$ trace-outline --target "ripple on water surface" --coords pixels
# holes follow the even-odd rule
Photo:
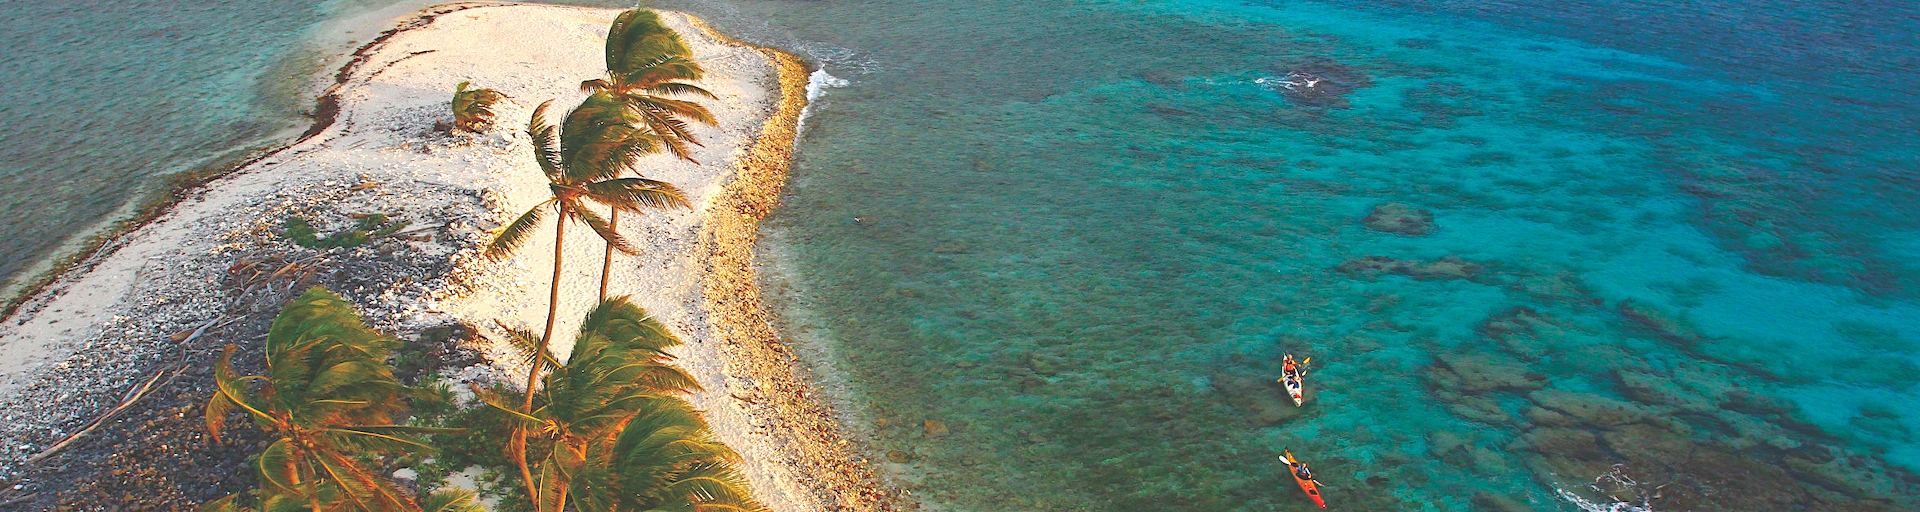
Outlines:
[[[1581,41],[1620,42],[1617,32],[1580,33],[1610,6],[1584,2],[1586,20],[1485,24],[1463,15],[1261,2],[904,2],[887,5],[738,1],[727,7],[837,49],[818,58],[852,83],[814,106],[788,206],[774,222],[798,275],[797,307],[839,358],[884,452],[918,497],[971,510],[1300,510],[1308,506],[1274,458],[1285,447],[1314,465],[1332,506],[1352,510],[1571,510],[1651,497],[1654,510],[1911,509],[1920,505],[1916,488],[1920,314],[1914,142],[1884,130],[1913,125],[1918,102],[1892,87],[1916,70],[1877,68],[1836,89],[1821,72],[1780,73],[1779,54],[1636,45],[1631,52]],[[1273,381],[1283,354],[1314,358],[1306,408],[1295,408]],[[1544,7],[1501,16],[1566,15]]]

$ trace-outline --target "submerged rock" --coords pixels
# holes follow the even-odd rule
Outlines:
[[[1471,280],[1480,275],[1484,269],[1482,266],[1454,256],[1446,256],[1436,260],[1425,262],[1410,260],[1397,260],[1382,256],[1369,256],[1341,263],[1335,270],[1343,273],[1371,278],[1386,273],[1408,276],[1418,280]]]
[[[1648,421],[1654,417],[1654,411],[1647,407],[1598,395],[1558,390],[1540,390],[1527,395],[1536,407],[1527,411],[1528,417],[1541,424],[1556,426],[1593,426],[1608,427]]]
[[[1628,299],[1618,303],[1616,311],[1627,323],[1653,332],[1657,337],[1680,344],[1684,349],[1705,338],[1684,323],[1651,306]]]
[[[1531,308],[1522,306],[1516,306],[1488,317],[1475,327],[1475,331],[1486,337],[1494,339],[1503,339],[1515,335],[1532,335],[1539,326],[1550,323],[1548,317]]]
[[[1472,396],[1468,397],[1462,397],[1447,406],[1447,412],[1468,420],[1494,425],[1510,424],[1515,419],[1496,402],[1484,397]]]
[[[1599,460],[1607,456],[1600,444],[1598,436],[1586,430],[1566,428],[1536,428],[1522,435],[1520,439],[1509,445],[1509,449],[1521,449],[1545,455],[1551,454],[1573,459],[1588,459]]]
[[[1304,411],[1293,404],[1283,388],[1271,378],[1259,375],[1241,374],[1222,372],[1210,376],[1209,382],[1222,399],[1236,409],[1240,416],[1256,427],[1279,425],[1300,417]]]
[[[1528,370],[1526,366],[1513,358],[1496,354],[1473,354],[1464,356],[1444,357],[1436,356],[1428,369],[1428,377],[1435,386],[1469,395],[1495,390],[1534,390],[1544,386],[1545,376]]]
[[[1497,495],[1482,491],[1476,491],[1471,499],[1475,509],[1488,512],[1529,512],[1535,510],[1516,499],[1501,495]]]
[[[1323,57],[1313,57],[1291,66],[1287,66],[1281,78],[1267,80],[1273,90],[1279,92],[1291,102],[1301,106],[1340,109],[1350,108],[1350,102],[1345,96],[1373,84],[1371,77],[1358,69]]]
[[[1614,370],[1612,374],[1619,389],[1626,398],[1644,404],[1685,406],[1690,402],[1679,397],[1685,392],[1667,378],[1629,370]]]
[[[1436,229],[1431,212],[1400,203],[1386,203],[1374,207],[1367,216],[1362,219],[1362,223],[1373,230],[1412,236],[1421,236],[1429,234]]]

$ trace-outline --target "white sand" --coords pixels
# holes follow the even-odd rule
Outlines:
[[[137,360],[164,352],[168,335],[213,317],[227,300],[217,285],[238,247],[276,227],[289,206],[324,198],[348,212],[378,212],[464,236],[439,238],[474,241],[549,195],[522,129],[535,105],[557,98],[548,118],[556,123],[583,98],[577,84],[602,75],[604,34],[618,10],[518,5],[489,5],[441,15],[426,26],[406,31],[385,42],[339,91],[342,109],[337,122],[318,136],[222,179],[160,219],[125,236],[86,271],[65,277],[0,328],[0,403],[8,404],[13,425],[0,430],[1,453],[16,461],[38,447],[14,445],[60,432],[27,432],[71,419],[31,415],[28,410],[67,398],[44,383],[53,380],[81,388],[122,389],[113,369],[143,367]],[[777,99],[773,69],[764,55],[711,40],[676,13],[664,18],[689,41],[709,75],[700,84],[720,97],[708,103],[721,125],[697,130],[706,146],[695,151],[699,166],[662,155],[643,159],[646,175],[679,185],[696,207],[692,210],[622,218],[621,227],[644,251],[615,261],[614,294],[627,294],[688,340],[679,362],[709,388],[692,399],[707,412],[716,433],[748,459],[743,468],[761,499],[776,510],[822,510],[793,469],[779,462],[778,447],[728,395],[723,358],[702,310],[700,265],[692,251],[706,208]],[[457,260],[456,278],[404,283],[374,297],[350,297],[366,306],[370,324],[400,332],[457,318],[491,330],[493,320],[538,331],[544,321],[553,243],[552,216],[514,258],[496,265],[473,258],[478,247],[416,243],[422,251]],[[565,355],[572,330],[595,301],[602,246],[585,226],[570,226],[556,352]],[[461,80],[502,91],[512,99],[498,107],[498,126],[467,141],[429,132],[434,121],[445,120],[451,89]],[[346,191],[364,178],[381,185],[365,191]]]

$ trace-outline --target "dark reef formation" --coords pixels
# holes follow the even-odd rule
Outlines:
[[[1275,89],[1295,105],[1326,109],[1346,109],[1352,107],[1346,96],[1356,91],[1373,85],[1372,78],[1359,69],[1322,57],[1314,57],[1290,66],[1282,66],[1281,78],[1276,81]]]
[[[1436,228],[1433,215],[1430,211],[1413,207],[1402,203],[1385,203],[1374,207],[1362,220],[1363,224],[1373,230],[1410,236],[1422,236],[1432,233]]]

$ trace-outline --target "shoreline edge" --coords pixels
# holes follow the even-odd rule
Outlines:
[[[772,422],[783,454],[801,469],[816,497],[850,510],[900,510],[908,506],[903,494],[875,473],[864,450],[826,402],[816,399],[818,384],[801,375],[803,360],[781,341],[773,327],[775,314],[763,299],[755,255],[760,223],[779,206],[798,141],[800,118],[808,104],[809,68],[799,57],[785,51],[746,43],[724,35],[700,18],[687,14],[690,23],[717,41],[758,51],[773,63],[778,75],[779,99],[774,110],[710,208],[708,221],[702,226],[696,251],[704,256],[703,297],[716,333],[720,335],[729,376],[749,379],[772,391],[768,401],[744,400],[753,415]]]

